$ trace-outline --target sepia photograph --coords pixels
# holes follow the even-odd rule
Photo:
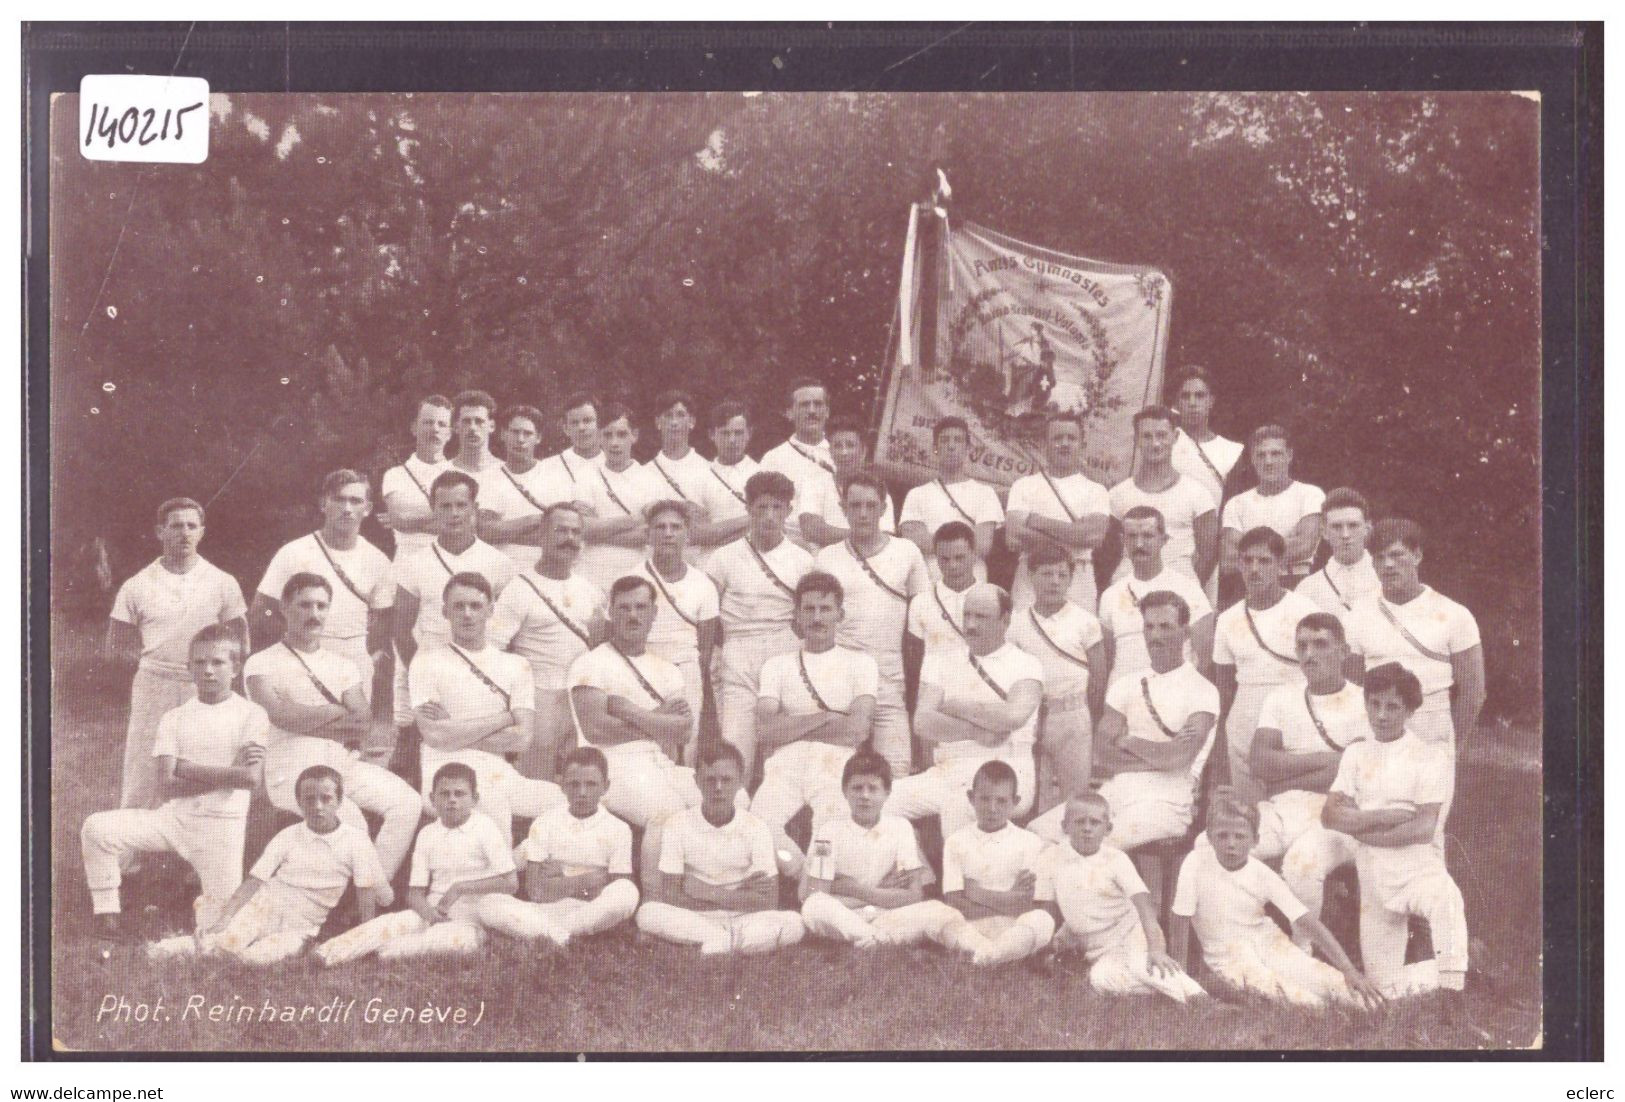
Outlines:
[[[1543,1019],[1542,104],[1538,91],[235,91],[213,84],[183,119],[205,153],[195,164],[111,159],[139,128],[67,91],[49,100],[49,450],[49,741],[35,845],[49,849],[49,1047],[61,1054],[382,1054],[1540,1051]]]

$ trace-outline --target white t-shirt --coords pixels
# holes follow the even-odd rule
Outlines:
[[[318,707],[330,704],[314,682],[318,681],[337,699],[342,701],[346,692],[361,685],[360,672],[352,661],[327,649],[295,653],[286,642],[279,642],[247,658],[243,671],[245,685],[257,678],[266,678],[272,688],[296,705]],[[273,726],[269,729],[274,740],[302,736],[307,732],[289,732]]]
[[[296,890],[319,909],[323,916],[337,904],[350,880],[361,890],[376,888],[388,882],[374,847],[365,831],[342,821],[328,834],[318,834],[302,821],[282,830],[271,839],[248,874],[261,882],[276,882]]]
[[[1088,666],[1089,651],[1103,640],[1101,621],[1084,609],[1067,600],[1052,616],[1043,616],[1034,605],[1014,615],[1007,636],[1009,641],[1038,659],[1044,671],[1046,698],[1053,701],[1082,697],[1087,693],[1091,671]]]
[[[1285,590],[1280,600],[1268,609],[1249,609],[1244,599],[1220,613],[1215,623],[1213,663],[1235,667],[1238,685],[1269,685],[1302,684],[1304,677],[1295,657],[1296,628],[1303,618],[1318,611],[1314,604],[1292,590]]]
[[[1187,662],[1159,675],[1148,670],[1135,677],[1116,680],[1106,691],[1105,706],[1125,717],[1128,736],[1151,742],[1163,742],[1172,740],[1163,728],[1178,732],[1192,715],[1205,713],[1217,719],[1220,709],[1218,689]],[[1183,806],[1191,801],[1194,787],[1216,736],[1216,723],[1204,745],[1187,768],[1167,772],[1136,771],[1134,775],[1144,783],[1153,784],[1170,803]]]
[[[710,522],[715,523],[739,519],[748,516],[748,507],[745,498],[746,483],[759,469],[757,461],[745,455],[738,463],[731,466],[713,460],[706,463],[706,470],[699,484],[699,500],[706,509]]]
[[[1445,805],[1454,791],[1454,757],[1446,746],[1423,740],[1407,729],[1399,738],[1387,743],[1372,738],[1352,744],[1344,753],[1330,791],[1350,798],[1361,812],[1394,808],[1412,810],[1430,804]],[[1395,887],[1422,870],[1434,868],[1443,862],[1440,853],[1429,840],[1411,845],[1391,847],[1361,845],[1359,866],[1363,888],[1369,873],[1377,899],[1386,898]]]
[[[1022,512],[1063,523],[1074,523],[1092,515],[1105,516],[1112,512],[1107,489],[1081,472],[1059,478],[1048,477],[1043,473],[1035,473],[1017,480],[1010,489],[1006,507],[1006,514]],[[1078,569],[1092,568],[1092,552],[1082,551],[1073,555]]]
[[[924,867],[913,828],[907,820],[883,813],[873,827],[863,827],[850,817],[834,817],[822,823],[813,831],[812,844],[827,843],[831,846],[834,874],[848,877],[867,887],[877,887],[885,877],[895,871],[910,872]]]
[[[551,671],[561,675],[576,658],[587,651],[593,622],[603,612],[605,595],[583,576],[573,573],[565,580],[554,579],[529,569],[520,572],[498,598],[486,637],[492,646],[507,649],[528,659],[535,672]]]
[[[964,650],[968,647],[963,632],[964,620],[963,605],[969,590],[957,591],[938,579],[910,601],[906,624],[908,634],[923,644],[925,656]]]
[[[634,462],[618,473],[599,463],[576,483],[582,500],[591,507],[599,520],[633,517],[642,522],[645,508],[655,502],[676,496],[659,476],[651,477],[645,467]],[[607,594],[620,577],[635,574],[646,553],[645,548],[633,548],[589,541],[585,543],[580,560],[580,571]]]
[[[933,685],[943,690],[945,700],[964,700],[976,703],[1002,703],[1001,697],[976,668],[967,649],[962,653],[928,655],[921,664],[920,685]],[[1010,734],[1005,742],[994,748],[973,740],[936,743],[934,755],[937,762],[960,758],[1000,759],[1014,761],[1016,754],[1026,751],[1029,765],[1038,714],[1036,707],[1030,717]],[[983,671],[1009,695],[1020,682],[1031,681],[1044,685],[1044,671],[1039,659],[1007,642],[994,652],[976,659]]]
[[[1000,830],[989,833],[973,822],[953,833],[944,843],[942,890],[944,894],[963,891],[967,879],[975,881],[982,888],[995,891],[1010,891],[1020,872],[1031,871],[1037,880],[1041,871],[1041,856],[1047,844],[1035,834],[1008,822]]]
[[[718,607],[723,626],[725,643],[729,644],[755,637],[779,634],[789,629],[794,615],[794,589],[803,576],[813,569],[813,555],[785,538],[768,552],[759,552],[742,537],[718,548],[709,560],[706,568],[720,590]]]
[[[709,472],[710,462],[691,447],[682,460],[674,460],[662,453],[658,453],[644,467],[661,499],[703,503],[707,492],[706,483],[716,481]]]
[[[1145,672],[1150,669],[1150,661],[1144,638],[1144,625],[1139,603],[1151,592],[1170,591],[1181,597],[1189,606],[1191,626],[1210,614],[1212,609],[1202,588],[1191,576],[1165,567],[1155,578],[1143,581],[1130,574],[1111,584],[1102,594],[1099,607],[1099,619],[1103,632],[1113,637],[1115,649],[1111,681]]]
[[[510,874],[516,871],[511,844],[490,817],[475,813],[457,828],[448,828],[438,820],[426,824],[418,833],[412,855],[409,886],[427,889],[427,901],[434,907],[454,884]]]
[[[252,744],[264,747],[271,742],[269,718],[262,707],[233,692],[222,701],[210,705],[194,697],[160,717],[152,752],[154,758],[166,756],[203,766],[230,767],[243,747]],[[217,788],[198,794],[170,798],[165,805],[189,815],[241,819],[247,816],[252,793],[246,788]]]
[[[1196,480],[1182,475],[1168,489],[1155,493],[1140,490],[1131,477],[1117,484],[1109,493],[1112,515],[1121,520],[1131,508],[1144,505],[1157,509],[1163,517],[1168,540],[1163,549],[1162,558],[1165,567],[1195,576],[1194,559],[1195,548],[1194,525],[1197,519],[1216,510],[1216,504],[1206,488]],[[1119,572],[1132,572],[1132,566],[1125,556]]]
[[[734,888],[756,873],[778,875],[771,832],[763,821],[746,811],[737,810],[726,824],[715,826],[705,819],[700,807],[686,808],[668,819],[662,838],[658,869],[663,874],[680,876],[692,872],[709,885]]]
[[[1094,854],[1084,856],[1067,841],[1047,849],[1035,893],[1035,901],[1055,901],[1069,930],[1085,940],[1086,952],[1092,960],[1119,943],[1139,925],[1139,917],[1132,903],[1132,897],[1149,892],[1129,857],[1120,850],[1104,843]]]
[[[420,650],[408,669],[409,700],[414,710],[431,702],[439,703],[454,720],[487,718],[506,711],[535,710],[534,681],[529,664],[523,657],[487,646],[477,651],[445,645]],[[433,747],[425,737],[421,749],[421,776],[427,790],[436,771],[458,752]],[[496,687],[487,684],[460,655],[473,662]]]
[[[1272,903],[1292,925],[1308,912],[1306,906],[1295,897],[1279,874],[1251,856],[1237,871],[1224,868],[1212,847],[1196,847],[1181,864],[1171,914],[1189,918],[1207,957],[1222,956],[1228,944],[1252,942],[1261,935],[1279,935],[1279,929],[1263,908]]]
[[[1381,584],[1368,551],[1363,553],[1353,565],[1345,565],[1334,557],[1328,560],[1323,568],[1310,574],[1296,587],[1295,592],[1307,598],[1322,610],[1337,616],[1341,621],[1356,606],[1381,594]]]
[[[450,628],[444,614],[444,595],[446,585],[455,574],[469,572],[481,574],[490,583],[498,598],[515,574],[515,566],[510,558],[478,538],[460,553],[452,553],[436,541],[421,551],[398,557],[394,565],[394,580],[399,590],[417,599],[418,609],[412,636],[420,648],[451,640]]]
[[[654,709],[664,700],[682,699],[685,691],[684,677],[674,664],[649,652],[633,657],[618,651],[611,642],[605,642],[577,658],[571,665],[566,676],[566,688],[589,687],[597,689],[609,696],[620,696],[641,709]],[[577,731],[584,742],[591,744],[591,740],[581,726],[572,695],[571,708]],[[646,689],[629,664],[635,664],[637,670],[659,696],[659,700]],[[698,711],[700,701],[689,701],[690,707]],[[638,741],[653,748],[652,739]]]
[[[827,436],[815,445],[808,445],[793,437],[766,451],[760,462],[760,469],[779,472],[787,476],[796,488],[796,499],[792,504],[785,527],[787,537],[805,546],[804,537],[800,531],[799,516],[808,510],[803,504],[806,489],[821,481],[819,475],[834,476],[835,469]]]
[[[544,477],[561,485],[569,487],[569,501],[585,501],[584,486],[591,478],[592,469],[603,465],[605,454],[601,450],[589,459],[579,455],[572,447],[538,461],[538,466],[544,470]]]
[[[1244,444],[1215,435],[1212,439],[1199,444],[1184,431],[1177,431],[1171,454],[1171,463],[1175,469],[1207,489],[1216,507],[1223,497],[1223,483],[1245,451]],[[1217,469],[1218,478],[1208,464]]]
[[[1273,495],[1263,495],[1257,487],[1237,495],[1224,505],[1220,528],[1235,530],[1242,535],[1257,527],[1266,527],[1287,538],[1303,518],[1320,514],[1325,495],[1321,488],[1294,480],[1282,491]],[[1296,573],[1302,573],[1309,562],[1304,560],[1287,564]]]
[[[1323,695],[1310,694],[1307,704],[1305,686],[1285,685],[1272,690],[1263,702],[1257,723],[1257,729],[1272,729],[1281,732],[1283,750],[1293,754],[1337,752],[1356,742],[1373,737],[1361,687],[1347,682],[1337,692]]]
[[[434,480],[450,467],[450,459],[444,459],[436,463],[424,463],[414,453],[402,464],[386,471],[381,481],[380,494],[393,525],[402,522],[416,523],[428,520],[433,515],[429,496]],[[432,532],[403,532],[396,530],[394,534],[395,546],[394,560],[398,561],[406,555],[426,548],[435,539]]]
[[[1382,612],[1383,607],[1393,614],[1409,633],[1430,650],[1442,655],[1456,656],[1481,644],[1477,621],[1467,608],[1424,585],[1420,593],[1405,604],[1395,604],[1379,595],[1356,607],[1344,620],[1351,653],[1362,656],[1367,670],[1389,662],[1398,662],[1418,677],[1425,694],[1431,695],[1447,690],[1454,682],[1453,664],[1427,657],[1417,650]]]
[[[111,619],[136,627],[141,637],[140,669],[173,680],[189,679],[188,666],[191,638],[204,627],[244,617],[247,611],[237,580],[201,558],[184,574],[171,573],[158,559],[122,583],[109,614]]]
[[[478,498],[478,506],[481,511],[491,511],[504,521],[540,516],[545,508],[556,503],[573,500],[574,487],[558,467],[549,468],[538,462],[527,471],[517,474],[504,464],[498,464],[483,480]],[[534,566],[541,554],[539,544],[503,543],[496,545],[521,569]]]
[[[719,598],[715,583],[699,568],[688,564],[682,578],[674,581],[659,574],[650,560],[644,559],[637,572],[638,576],[648,579],[654,584],[656,613],[647,639],[647,645],[652,652],[676,664],[699,662],[698,626],[719,616]]]
[[[365,539],[358,536],[354,547],[342,551],[327,543],[315,532],[287,543],[276,552],[258,586],[258,593],[280,603],[285,584],[295,573],[308,572],[324,577],[333,589],[323,638],[339,640],[365,639],[370,611],[392,608],[394,602],[395,588],[390,562],[379,549]],[[348,584],[334,568],[334,561],[348,579]]]
[[[827,525],[849,532],[849,523],[842,506],[841,496],[835,476],[819,471],[807,484],[798,488],[799,502],[795,515],[810,514],[820,517]],[[891,497],[888,492],[885,499],[879,525],[879,530],[893,536],[897,534],[897,522]]]
[[[534,820],[527,839],[521,846],[525,860],[533,864],[551,860],[561,862],[565,876],[577,876],[592,871],[606,871],[613,876],[628,876],[632,874],[632,832],[628,824],[601,807],[585,819],[578,818],[566,807],[557,808]]]
[[[946,486],[939,478],[920,484],[908,492],[898,519],[900,524],[921,523],[932,537],[942,525],[955,521],[970,525],[973,529],[984,523],[1003,524],[1005,512],[993,487],[976,479],[966,477]]]
[[[785,714],[793,716],[809,715],[826,710],[817,703],[802,676],[803,662],[807,677],[830,710],[847,713],[859,697],[875,698],[878,691],[878,667],[872,656],[838,646],[820,653],[802,651],[770,657],[762,666],[758,697],[777,701]]]
[[[906,539],[892,537],[866,561],[885,587],[875,580],[863,566],[848,540],[823,548],[815,555],[814,568],[832,574],[844,588],[844,617],[838,632],[838,644],[874,655],[877,660],[900,665],[902,639],[910,599],[930,585],[926,563],[918,547]]]

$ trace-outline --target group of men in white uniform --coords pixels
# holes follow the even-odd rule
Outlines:
[[[631,457],[640,433],[625,407],[578,395],[561,412],[569,448],[537,459],[545,416],[474,391],[423,400],[413,421],[414,453],[373,487],[361,472],[336,470],[321,485],[321,526],[276,551],[248,606],[234,580],[199,557],[204,509],[181,497],[159,507],[160,558],[125,583],[113,607],[108,647],[136,656],[120,808],[87,818],[82,851],[98,923],[117,933],[122,878],[144,852],[178,852],[201,879],[195,936],[160,942],[158,951],[228,951],[260,962],[303,949],[351,880],[365,921],[315,951],[329,965],[364,955],[474,950],[488,928],[558,944],[633,917],[645,932],[713,952],[768,950],[812,932],[868,945],[932,938],[990,964],[1020,958],[1055,940],[1081,946],[1100,990],[1199,994],[1182,967],[1189,919],[1216,974],[1238,985],[1308,1003],[1460,987],[1467,941],[1460,897],[1442,859],[1458,731],[1471,732],[1484,697],[1481,647],[1471,613],[1420,582],[1423,532],[1409,520],[1372,521],[1364,497],[1293,481],[1288,433],[1265,425],[1247,441],[1259,487],[1220,501],[1242,448],[1208,429],[1212,381],[1198,368],[1175,383],[1172,402],[1136,414],[1134,473],[1108,491],[1081,471],[1085,417],[1054,412],[1045,424],[1042,465],[1001,495],[970,471],[971,427],[948,417],[933,430],[938,473],[894,507],[855,422],[830,421],[827,388],[804,378],[789,388],[790,437],[752,460],[750,411],[727,401],[710,413],[711,460],[691,447],[698,407],[676,390],[654,403],[660,450],[645,464]],[[1228,784],[1178,878],[1168,945],[1158,923],[1160,845],[1190,840],[1208,758],[1222,736]],[[1362,976],[1316,920],[1329,871],[1352,862],[1360,870]],[[243,827],[252,790],[300,817],[243,876]],[[906,823],[933,816],[944,838],[942,901],[924,898],[932,876]],[[1403,966],[1408,915],[1430,921],[1437,961]],[[1009,591],[985,580],[999,533],[1020,559]],[[1266,900],[1288,914],[1297,941],[1268,938],[1257,921]],[[360,533],[377,506],[396,543],[392,561]],[[394,877],[412,855],[404,910],[387,912]],[[779,877],[800,883],[801,912],[779,908]],[[1215,612],[1219,581],[1238,577],[1242,599]],[[806,853],[787,829],[804,808],[813,821]],[[1123,558],[1109,579],[1101,551],[1120,539]],[[534,824],[514,861],[513,819]],[[381,821],[369,846],[365,811]],[[1331,558],[1311,570],[1321,539]]]

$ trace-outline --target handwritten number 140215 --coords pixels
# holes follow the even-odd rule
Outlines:
[[[188,113],[203,107],[205,103],[199,102],[180,108],[168,108],[159,113],[154,108],[140,109],[132,106],[115,116],[107,105],[91,104],[83,144],[88,147],[98,140],[105,140],[108,149],[112,149],[118,144],[147,146],[155,142],[171,140],[180,141],[184,136],[185,118]]]

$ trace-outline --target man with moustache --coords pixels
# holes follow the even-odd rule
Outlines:
[[[829,418],[829,396],[827,387],[821,382],[808,376],[793,379],[788,389],[789,402],[786,417],[794,428],[790,437],[764,454],[761,461],[761,468],[785,474],[798,489],[798,501],[803,488],[813,485],[821,475],[834,476],[835,468],[824,429]],[[794,542],[812,552],[817,548],[809,544],[799,525],[800,507],[794,504],[786,528],[786,535]]]
[[[1145,506],[1156,509],[1162,517],[1168,543],[1162,557],[1166,566],[1202,581],[1213,571],[1218,559],[1218,522],[1216,504],[1204,486],[1179,472],[1170,461],[1177,425],[1177,416],[1163,406],[1149,406],[1135,414],[1133,420],[1138,464],[1133,476],[1114,486],[1109,495],[1112,513],[1120,522],[1134,507]],[[1131,569],[1126,562],[1118,567],[1117,578],[1123,578]]]

